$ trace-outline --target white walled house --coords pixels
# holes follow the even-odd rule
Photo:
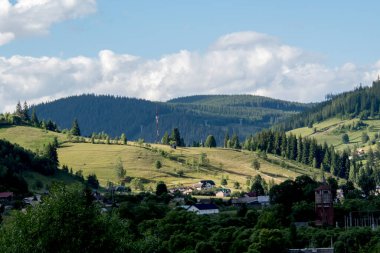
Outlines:
[[[199,215],[211,214],[215,214],[219,213],[219,210],[217,206],[213,204],[196,204],[191,206],[185,210],[189,211],[194,212]]]

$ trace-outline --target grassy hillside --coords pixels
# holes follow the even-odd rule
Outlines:
[[[288,132],[296,135],[300,135],[304,137],[308,137],[315,138],[320,144],[326,141],[329,145],[333,145],[337,150],[342,150],[348,147],[353,148],[357,147],[361,147],[368,148],[374,144],[371,141],[375,139],[375,135],[379,133],[380,129],[380,120],[364,120],[362,121],[365,125],[354,131],[350,126],[357,124],[361,120],[357,118],[348,120],[343,120],[336,118],[332,118],[316,124],[314,124],[312,128],[304,127],[295,129]],[[342,143],[342,135],[347,133],[350,141],[347,145]],[[369,142],[363,143],[361,138],[363,133],[367,133],[370,139]],[[316,131],[314,133],[314,127]]]
[[[223,177],[228,178],[228,187],[232,187],[235,181],[239,182],[244,188],[247,177],[252,177],[259,174],[268,181],[273,179],[276,183],[304,174],[312,176],[319,176],[319,171],[310,168],[306,168],[296,163],[292,163],[270,155],[267,161],[257,157],[256,153],[226,149],[192,148],[178,148],[175,150],[163,145],[141,146],[134,144],[125,146],[123,145],[113,145],[82,143],[70,143],[59,149],[59,159],[61,163],[73,168],[74,171],[83,170],[84,176],[94,172],[104,186],[108,181],[117,182],[115,167],[117,160],[121,159],[128,176],[143,178],[149,180],[153,185],[159,181],[165,181],[169,186],[182,185],[190,185],[195,183],[202,179],[213,179],[218,185]],[[199,160],[201,153],[205,153],[210,163],[206,166],[192,165]],[[261,166],[259,171],[254,170],[251,166],[252,162],[255,157],[260,160]],[[155,169],[155,163],[158,159],[163,165],[161,169]],[[169,153],[169,158],[165,157],[160,154],[159,150],[163,150]],[[178,176],[178,171],[183,171],[184,175],[182,177]]]
[[[10,142],[18,144],[23,147],[29,149],[33,151],[41,150],[44,145],[53,141],[54,137],[57,137],[59,142],[62,142],[67,140],[65,135],[58,133],[45,130],[37,128],[34,128],[26,126],[5,126],[0,128],[0,139],[5,139],[10,141]]]
[[[217,148],[213,149],[205,148],[182,148],[172,149],[168,146],[153,144],[139,144],[131,142],[126,145],[115,145],[65,142],[58,150],[60,165],[66,164],[75,171],[82,170],[84,175],[95,173],[102,185],[106,185],[107,181],[118,182],[115,170],[116,163],[120,158],[127,172],[127,176],[142,178],[149,182],[144,186],[154,188],[156,182],[163,181],[170,186],[181,185],[191,185],[202,179],[212,179],[219,185],[223,176],[228,179],[228,187],[233,188],[234,182],[239,182],[242,188],[245,189],[247,177],[252,177],[259,174],[268,182],[272,180],[277,183],[304,174],[314,177],[320,177],[320,171],[291,161],[285,161],[281,158],[269,155],[266,161],[253,152]],[[4,138],[27,148],[35,149],[40,148],[56,136],[62,141],[66,141],[64,135],[33,128],[17,126],[0,130],[0,138]],[[206,166],[196,166],[202,153],[206,154],[209,161]],[[29,180],[32,186],[38,179],[48,184],[48,179],[35,175],[31,175]],[[262,165],[259,171],[254,170],[251,165],[254,158],[258,159]],[[159,160],[162,164],[162,168],[156,170],[155,163]],[[183,172],[182,176],[177,175],[179,171]]]

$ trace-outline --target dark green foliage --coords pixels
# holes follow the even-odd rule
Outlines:
[[[161,143],[165,145],[169,145],[169,137],[168,132],[165,132],[164,136],[162,138]]]
[[[162,166],[162,165],[161,161],[157,160],[155,163],[155,167],[156,169],[160,169]]]
[[[34,171],[46,175],[53,175],[57,169],[57,156],[56,149],[51,143],[47,147],[44,156],[39,156],[16,145],[14,145],[4,140],[0,140],[0,191],[12,191],[18,193],[25,193],[29,190],[27,184],[22,176],[22,171]]]
[[[13,219],[8,223],[2,227],[0,235],[0,251],[5,253],[10,252],[128,252],[130,237],[128,233],[128,228],[126,223],[121,223],[112,216],[102,215],[99,209],[92,204],[89,200],[90,192],[85,191],[80,187],[72,187],[68,188],[62,185],[56,185],[50,189],[50,195],[44,199],[43,203],[35,207],[31,208],[25,213],[20,212],[13,214]]]
[[[365,132],[363,132],[361,138],[363,144],[369,141],[369,137],[367,133]]]
[[[369,196],[371,192],[373,192],[376,188],[376,182],[374,178],[369,171],[365,171],[359,176],[358,183],[359,187],[360,187],[366,196]]]
[[[263,180],[261,176],[260,175],[256,175],[253,180],[253,182],[250,191],[255,193],[257,195],[255,196],[264,195]]]
[[[289,102],[257,96],[244,95],[230,96],[196,96],[171,100],[166,103],[152,102],[138,99],[108,96],[84,95],[65,98],[49,103],[41,104],[33,107],[41,119],[51,119],[58,123],[62,129],[69,129],[74,118],[79,119],[82,135],[87,136],[94,132],[104,131],[113,136],[119,136],[124,132],[128,133],[128,138],[132,140],[143,138],[148,142],[156,141],[156,126],[154,118],[158,107],[160,119],[160,136],[174,128],[179,128],[184,142],[188,144],[194,141],[205,140],[205,132],[212,133],[218,143],[223,143],[227,127],[232,132],[239,133],[239,139],[267,127],[290,115],[300,112],[311,106],[310,104],[304,104]],[[242,124],[239,123],[242,118]]]
[[[232,136],[231,140],[230,141],[230,148],[236,149],[240,149],[241,147],[240,143],[239,138],[235,132]]]
[[[59,163],[58,158],[57,148],[56,145],[58,144],[50,143],[49,144],[45,146],[45,149],[44,156],[48,159],[53,163],[55,167],[58,167]]]
[[[93,187],[91,188],[98,189],[99,187],[99,182],[97,178],[96,174],[91,174],[87,176],[87,182],[86,182],[88,186]]]
[[[33,108],[31,116],[31,124],[36,127],[40,127],[40,123],[34,108]]]
[[[245,145],[246,149],[259,152],[260,154],[267,153],[271,153],[280,156],[280,155],[288,159],[297,161],[309,166],[320,168],[322,164],[323,169],[334,174],[336,176],[348,179],[351,164],[349,159],[349,155],[346,150],[341,153],[336,153],[333,147],[328,148],[327,144],[321,145],[317,143],[315,139],[297,137],[291,134],[287,136],[284,131],[268,130],[264,130],[257,134],[249,137],[249,140],[244,141],[250,145]]]
[[[314,190],[318,187],[318,183],[313,180],[307,176],[298,176],[295,181],[287,180],[282,183],[278,185],[273,186],[270,190],[269,194],[271,203],[276,204],[281,204],[285,209],[285,211],[290,212],[291,208],[292,208],[293,204],[301,201],[305,201],[308,203],[314,202]]]
[[[198,243],[197,244],[195,248],[195,252],[198,253],[216,253],[216,251],[210,243],[204,242],[202,241]]]
[[[120,140],[124,146],[125,145],[127,144],[127,139],[125,134],[123,133],[122,133],[120,139]]]
[[[207,147],[211,148],[216,147],[216,141],[213,135],[209,135],[206,140],[204,146]]]
[[[254,158],[253,163],[252,161],[252,166],[255,170],[259,170],[261,165],[260,164],[260,163],[257,158]]]
[[[81,136],[81,133],[77,119],[74,119],[73,123],[72,124],[71,130],[70,131],[73,136]]]
[[[347,144],[348,144],[350,140],[349,139],[348,133],[347,135],[346,133],[342,135],[341,140],[342,138],[342,143]]]
[[[166,184],[163,182],[159,182],[156,187],[156,195],[159,196],[164,195],[162,194],[167,194],[168,192]]]

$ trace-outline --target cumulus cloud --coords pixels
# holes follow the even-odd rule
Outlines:
[[[205,53],[192,52],[185,50],[176,53],[165,55],[158,59],[144,59],[137,56],[125,54],[118,54],[109,50],[102,50],[97,57],[91,58],[79,56],[74,58],[64,59],[48,57],[37,58],[22,56],[15,56],[8,58],[0,58],[0,111],[13,110],[14,106],[18,100],[26,100],[34,103],[82,93],[110,94],[142,98],[161,101],[176,97],[197,94],[256,94],[288,100],[306,102],[323,100],[326,94],[340,92],[352,89],[360,83],[369,84],[380,74],[380,61],[368,66],[357,66],[353,63],[346,63],[341,66],[329,67],[319,61],[318,57],[301,49],[281,43],[277,38],[264,34],[252,32],[240,32],[225,35],[214,42]]]
[[[54,24],[69,19],[78,18],[96,11],[96,0],[19,0],[12,4],[9,0],[0,0],[0,46],[5,44],[20,36],[26,36],[44,34],[48,32],[50,27]]]

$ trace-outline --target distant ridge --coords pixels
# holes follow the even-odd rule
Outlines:
[[[38,117],[46,120],[50,119],[56,122],[61,129],[70,128],[74,118],[78,119],[81,130],[84,135],[90,135],[94,132],[104,131],[112,136],[119,136],[124,132],[130,140],[141,138],[151,142],[156,140],[156,126],[155,121],[156,109],[158,110],[160,135],[162,137],[165,131],[171,132],[174,127],[178,127],[183,138],[188,145],[195,141],[205,140],[208,134],[213,134],[220,146],[226,132],[235,133],[243,137],[269,127],[285,118],[303,111],[313,106],[315,104],[305,104],[285,101],[258,96],[248,95],[206,95],[192,96],[173,99],[166,102],[154,102],[142,99],[101,95],[86,94],[84,95],[72,96],[41,104],[31,107],[36,110]]]

